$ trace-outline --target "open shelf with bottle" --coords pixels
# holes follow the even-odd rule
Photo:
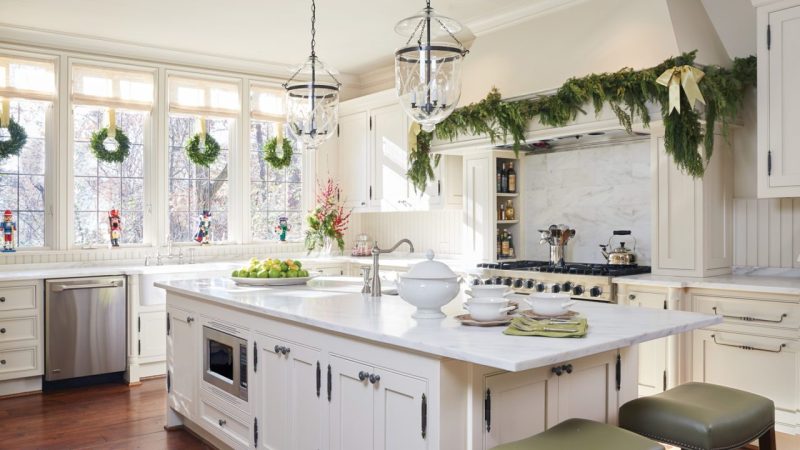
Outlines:
[[[523,249],[522,240],[522,227],[517,226],[520,222],[521,211],[520,182],[519,172],[520,166],[520,160],[514,157],[503,155],[496,155],[495,160],[496,181],[494,201],[496,213],[494,222],[496,235],[496,253],[495,257],[497,261],[511,261],[521,258],[520,253]]]

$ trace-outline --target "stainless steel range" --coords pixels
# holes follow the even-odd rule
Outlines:
[[[511,287],[516,293],[527,294],[538,292],[570,293],[573,298],[577,299],[617,303],[616,287],[611,280],[615,277],[646,273],[650,272],[650,266],[567,263],[562,265],[552,264],[547,261],[517,261],[492,264],[479,264],[478,267],[483,269],[480,279],[473,280],[477,284],[504,284]]]

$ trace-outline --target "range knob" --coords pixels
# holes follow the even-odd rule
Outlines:
[[[493,284],[493,280],[492,278],[488,278],[483,281],[483,284],[487,285],[491,285]]]
[[[551,291],[554,293],[559,293],[561,290],[561,286],[558,284],[553,284],[551,287]]]
[[[562,289],[567,292],[571,291],[574,285],[572,282],[568,281],[564,283],[563,282]]]
[[[536,284],[535,288],[537,292],[544,292],[545,290],[545,284],[541,282],[540,282]]]
[[[472,285],[476,286],[484,283],[481,279],[476,277],[472,281]]]
[[[602,290],[600,287],[596,286],[595,286],[591,288],[589,292],[591,297],[598,297],[602,294]]]
[[[518,278],[514,280],[513,287],[517,289],[519,289],[523,287],[523,279],[519,278]]]
[[[573,295],[579,296],[584,294],[585,291],[583,286],[579,285],[577,286],[576,286],[572,289]]]
[[[525,283],[525,287],[528,289],[534,289],[536,282],[535,284],[535,280],[531,279],[528,279]]]
[[[497,277],[494,277],[493,284],[498,285],[502,285],[503,283],[503,278],[499,276],[495,276]]]
[[[503,284],[507,286],[512,286],[513,282],[513,279],[510,277],[508,277],[504,279],[502,283]]]

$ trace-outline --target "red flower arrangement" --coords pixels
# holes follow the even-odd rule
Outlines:
[[[316,198],[316,207],[307,217],[308,226],[305,239],[305,245],[309,253],[318,248],[324,248],[328,240],[335,241],[340,251],[344,251],[344,234],[348,228],[351,210],[345,210],[344,206],[337,200],[339,187],[332,179],[328,179],[324,186],[320,186]]]

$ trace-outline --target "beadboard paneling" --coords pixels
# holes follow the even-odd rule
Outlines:
[[[796,260],[800,250],[800,198],[764,199],[752,199],[736,198],[734,202],[733,216],[734,234],[734,266],[756,266],[763,267],[800,268],[800,264]]]
[[[436,253],[447,254],[461,254],[462,210],[434,210],[436,211],[364,213],[353,215],[358,217],[351,225],[352,234],[348,240],[351,246],[352,239],[359,233],[363,232],[368,234],[372,240],[377,240],[380,247],[388,247],[403,238],[408,238],[413,242],[416,252],[424,252],[428,249],[433,249]],[[408,251],[404,247],[398,251]]]

